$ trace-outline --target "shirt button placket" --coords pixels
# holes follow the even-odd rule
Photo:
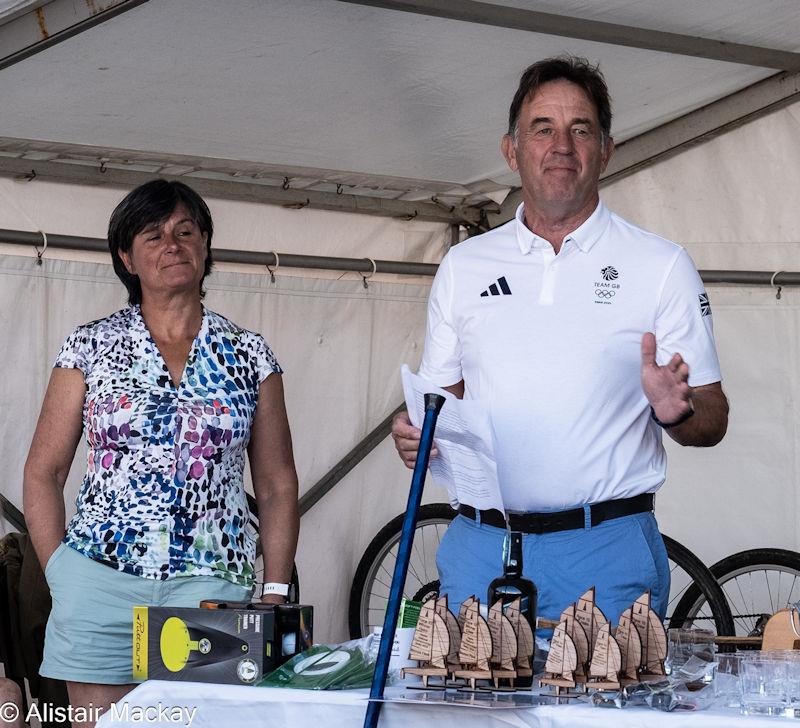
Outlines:
[[[542,284],[539,299],[539,305],[552,305],[554,301],[554,292],[557,260],[553,250],[551,248],[542,250],[543,263],[544,265],[542,277]]]

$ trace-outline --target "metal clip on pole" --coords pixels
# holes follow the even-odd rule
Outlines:
[[[382,704],[383,695],[405,581],[408,569],[415,528],[431,451],[433,443],[433,436],[437,418],[446,398],[439,395],[428,393],[425,397],[425,416],[403,524],[380,643],[370,693],[364,724],[364,728],[376,728]]]

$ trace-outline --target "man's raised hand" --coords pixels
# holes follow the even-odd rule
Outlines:
[[[690,397],[691,389],[688,383],[689,367],[678,353],[674,354],[668,363],[660,367],[656,362],[656,340],[653,333],[648,332],[643,335],[641,345],[641,379],[644,392],[659,421],[669,423],[677,421],[692,408]]]

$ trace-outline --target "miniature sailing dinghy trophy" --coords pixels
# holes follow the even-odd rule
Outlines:
[[[517,646],[515,664],[517,678],[531,678],[533,673],[532,668],[532,662],[534,650],[534,638],[531,626],[527,619],[520,610],[520,597],[506,606],[504,613],[511,625],[517,640]]]
[[[560,695],[563,688],[574,688],[576,684],[574,673],[578,665],[578,657],[575,644],[568,633],[568,626],[566,621],[562,621],[555,629],[551,640],[550,649],[545,666],[545,674],[539,681],[541,686],[547,685],[554,686],[556,695]]]
[[[611,632],[610,624],[607,623],[601,627],[595,642],[589,670],[589,680],[587,687],[605,690],[615,690],[620,689],[619,673],[621,664],[621,654],[619,646]]]
[[[555,629],[546,666],[546,673],[540,684],[555,686],[557,695],[564,688],[576,687],[590,689],[619,689],[622,685],[663,677],[667,647],[666,633],[662,622],[651,606],[650,591],[646,592],[621,614],[617,628],[613,630],[603,613],[595,603],[595,590],[594,586],[561,613],[561,622]],[[574,647],[576,655],[575,666],[571,667],[571,651]]]
[[[444,690],[444,681],[448,674],[447,660],[450,653],[450,635],[446,621],[437,611],[437,598],[432,598],[425,602],[421,609],[416,629],[409,652],[409,659],[420,661],[419,666],[402,668],[401,674],[404,678],[407,674],[421,676],[423,688],[427,689],[435,686],[428,686],[428,680],[431,676],[442,678],[441,684],[434,687]]]
[[[615,635],[621,653],[620,682],[624,685],[639,682],[638,673],[642,660],[642,648],[641,639],[638,629],[633,622],[632,613],[634,608],[630,607],[620,614],[619,623]]]
[[[503,612],[502,601],[498,600],[491,607],[488,614],[488,624],[492,642],[492,651],[490,661],[493,682],[495,689],[499,689],[499,680],[508,680],[512,689],[517,675],[515,665],[518,647],[518,640],[511,622]]]
[[[479,613],[480,601],[474,598],[465,612],[464,624],[461,637],[461,644],[459,652],[459,660],[461,667],[453,672],[454,678],[463,678],[467,681],[471,690],[476,690],[476,679],[492,680],[492,673],[489,663],[492,652],[492,639],[488,624]]]
[[[656,613],[651,609],[651,597],[649,589],[635,601],[631,608],[631,620],[639,632],[641,643],[641,664],[638,679],[656,678],[665,675],[664,662],[667,655],[667,636],[662,622]]]

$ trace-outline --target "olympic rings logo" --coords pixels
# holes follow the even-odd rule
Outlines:
[[[602,298],[609,299],[614,297],[616,292],[613,290],[595,289],[595,295]]]

